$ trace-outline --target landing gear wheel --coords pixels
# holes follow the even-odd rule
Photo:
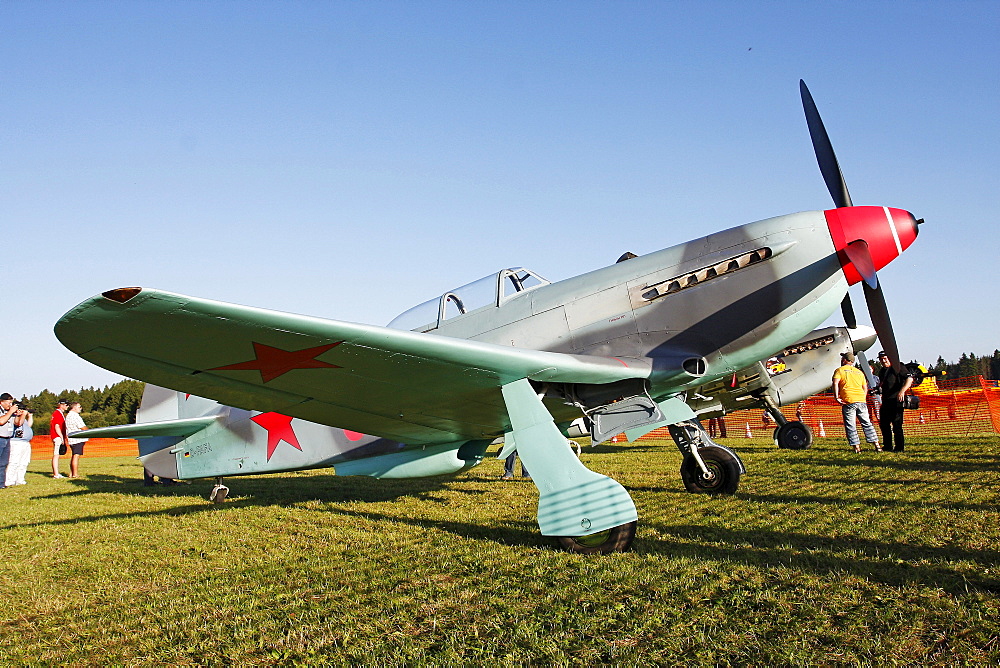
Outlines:
[[[216,504],[221,504],[226,500],[229,490],[225,485],[217,484],[213,488],[209,496],[210,501]]]
[[[692,454],[686,454],[681,465],[680,471],[683,482],[687,491],[694,493],[723,494],[734,494],[738,486],[741,474],[740,464],[734,456],[723,448],[712,446],[699,448],[698,452],[705,464],[710,476],[705,476]]]
[[[606,554],[614,552],[623,552],[629,549],[636,533],[637,521],[632,521],[592,535],[573,537],[558,537],[561,546],[568,551],[580,554]]]
[[[801,422],[797,421],[790,421],[778,427],[774,432],[774,441],[778,448],[798,450],[809,448],[813,441],[813,435],[808,426]]]

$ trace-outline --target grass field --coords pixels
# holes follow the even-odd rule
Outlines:
[[[209,481],[172,488],[143,488],[139,464],[132,458],[83,459],[81,480],[54,480],[44,475],[45,461],[32,462],[27,485],[0,491],[0,589],[0,662],[6,665],[283,664],[460,664],[464,663],[838,665],[872,664],[995,665],[1000,661],[1000,527],[996,504],[1000,475],[1000,438],[912,440],[906,454],[849,453],[842,439],[820,439],[810,451],[781,451],[762,439],[723,441],[739,450],[749,471],[735,497],[715,498],[685,493],[678,477],[680,457],[671,442],[659,441],[584,449],[585,464],[624,483],[639,506],[640,528],[631,553],[586,558],[561,552],[535,526],[536,489],[529,481],[500,482],[501,463],[493,460],[457,478],[408,481],[337,478],[322,471],[229,480],[231,499],[218,507],[205,502]]]

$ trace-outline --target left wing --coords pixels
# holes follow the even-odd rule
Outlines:
[[[583,356],[515,348],[469,340],[310,317],[195,298],[152,289],[122,288],[88,299],[64,315],[55,326],[56,337],[70,350],[99,366],[124,375],[249,410],[268,411],[413,444],[491,438],[511,428],[500,387],[523,378],[538,381],[599,384],[650,376],[651,366],[647,360]]]

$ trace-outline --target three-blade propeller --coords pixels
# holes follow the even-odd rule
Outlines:
[[[880,342],[892,365],[897,371],[901,368],[896,340],[882,290],[877,278],[873,262],[865,240],[859,239],[852,242],[843,250],[863,278],[863,289],[869,313]],[[800,92],[807,123],[820,170],[835,204],[839,208],[852,206],[852,201],[827,132],[811,95],[804,81],[800,80]],[[849,293],[842,302],[841,308],[848,328],[856,328],[857,323]],[[863,354],[859,353],[863,369],[868,372],[868,364]]]

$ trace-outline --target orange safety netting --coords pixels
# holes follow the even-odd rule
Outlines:
[[[1000,434],[1000,389],[998,382],[975,377],[936,382],[931,376],[913,391],[920,397],[921,405],[920,410],[906,410],[904,416],[904,429],[907,435],[916,437],[961,436],[989,434]],[[816,437],[845,437],[840,406],[829,392],[808,398],[798,404],[782,407],[782,413],[790,420],[800,420],[809,426]],[[731,438],[750,437],[771,437],[776,425],[769,415],[759,409],[732,412],[724,417],[725,435],[717,421],[714,435]],[[869,396],[869,413],[877,428],[878,403]],[[650,433],[647,437],[659,438],[670,437],[665,427]],[[702,425],[711,432],[713,426],[708,419]]]
[[[84,449],[84,457],[96,457],[127,456],[138,457],[138,442],[133,439],[92,438],[88,440]],[[52,458],[52,441],[48,435],[41,435],[31,438],[32,449],[31,460],[47,460]]]

